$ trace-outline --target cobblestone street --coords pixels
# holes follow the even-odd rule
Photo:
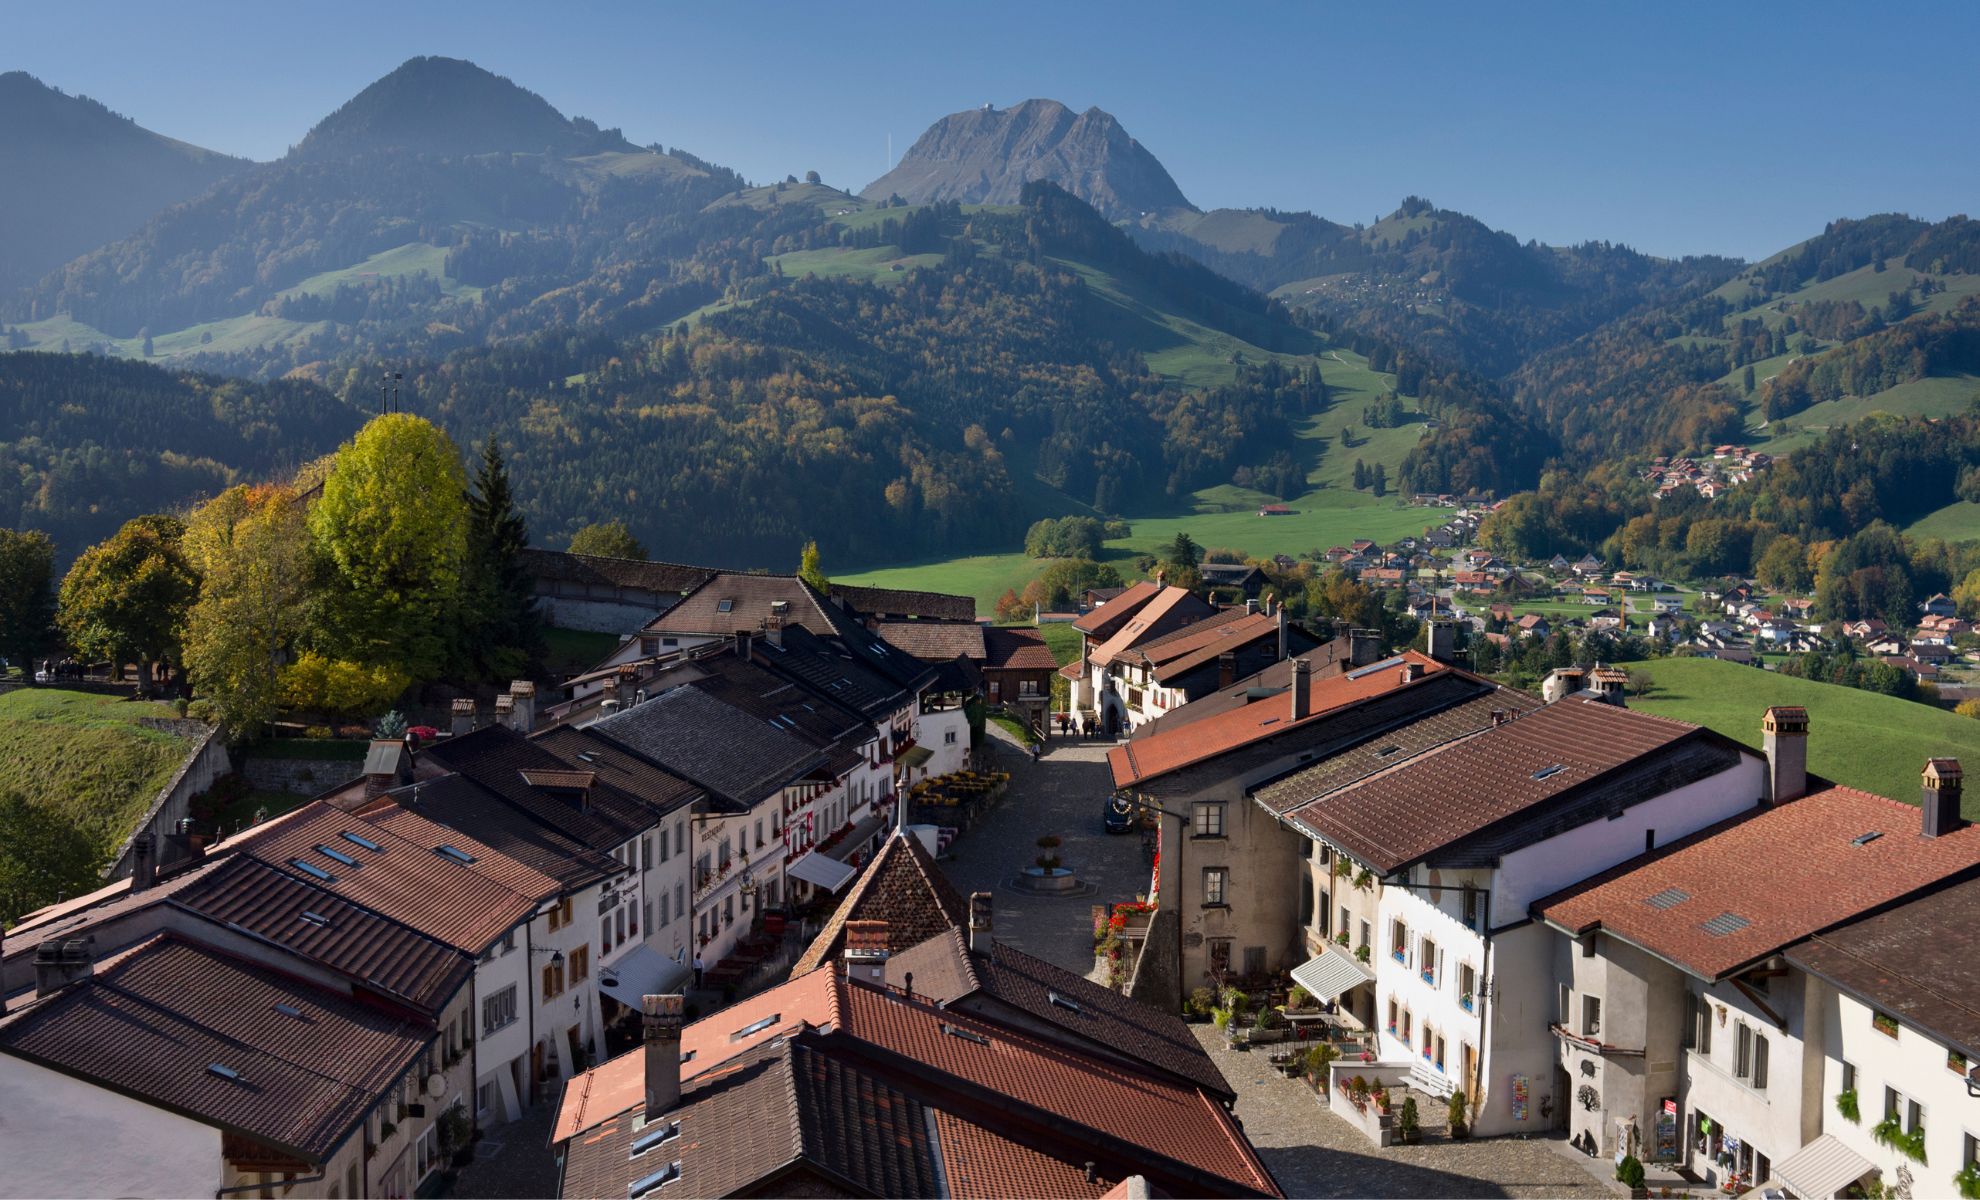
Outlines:
[[[1113,787],[1104,756],[1111,743],[1054,740],[1036,764],[1010,743],[992,738],[989,744],[999,752],[999,767],[1013,773],[1010,788],[997,808],[955,842],[952,860],[943,864],[946,875],[962,894],[985,889],[994,893],[996,939],[1083,975],[1092,971],[1094,958],[1090,913],[1092,904],[1128,899],[1148,886],[1149,862],[1136,835],[1108,835],[1102,828],[1103,804]],[[1058,853],[1086,887],[1070,896],[1041,896],[1013,888],[1010,881],[1039,854],[1035,839],[1048,833],[1064,839]]]
[[[1305,1084],[1270,1069],[1265,1056],[1229,1051],[1214,1024],[1193,1027],[1238,1095],[1236,1116],[1288,1197],[1597,1197],[1628,1194],[1619,1184],[1608,1184],[1546,1140],[1481,1139],[1459,1142],[1431,1139],[1415,1146],[1378,1149],[1344,1120],[1329,1113]]]

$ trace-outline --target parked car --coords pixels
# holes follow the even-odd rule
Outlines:
[[[1103,820],[1105,832],[1109,834],[1124,834],[1133,831],[1136,825],[1134,808],[1122,797],[1110,797],[1106,803]]]

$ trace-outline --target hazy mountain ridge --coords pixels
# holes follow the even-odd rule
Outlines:
[[[1024,183],[1040,180],[1054,183],[1088,203],[1110,220],[1130,220],[1150,212],[1194,209],[1162,164],[1109,114],[1095,107],[1078,114],[1056,100],[1032,99],[1002,110],[989,106],[952,114],[932,124],[890,171],[860,191],[863,197],[877,202],[895,194],[912,204],[946,201],[1007,205],[1017,202]]]
[[[202,193],[215,182],[250,166],[248,162],[157,134],[87,98],[64,93],[21,71],[0,74],[0,292],[27,284],[70,259],[135,230],[158,211]]]
[[[415,57],[367,87],[316,125],[291,152],[291,158],[319,161],[340,159],[364,152],[398,150],[455,157],[503,152],[540,153],[555,158],[636,149],[617,129],[603,130],[583,117],[567,118],[541,96],[463,59]]]

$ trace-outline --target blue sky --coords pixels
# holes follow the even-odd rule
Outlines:
[[[8,11],[0,69],[24,69],[67,91],[85,93],[167,135],[255,158],[277,157],[323,115],[410,55],[466,57],[636,140],[682,146],[760,181],[817,168],[829,182],[858,189],[883,171],[889,133],[897,155],[944,112],[1038,96],[1107,109],[1160,158],[1197,205],[1302,208],[1339,221],[1371,220],[1415,193],[1524,237],[1556,243],[1609,238],[1655,253],[1719,252],[1758,258],[1818,231],[1829,218],[1898,209],[1933,219],[1973,209],[1980,180],[1980,77],[1967,62],[1980,30],[1980,4],[1425,3],[1419,4],[925,3],[771,4],[339,2],[124,4],[23,5]]]

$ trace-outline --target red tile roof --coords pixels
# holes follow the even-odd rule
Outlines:
[[[1233,609],[1235,616],[1223,619],[1212,617],[1187,627],[1171,638],[1161,639],[1161,644],[1151,644],[1136,652],[1153,668],[1156,680],[1164,682],[1177,678],[1216,660],[1220,655],[1278,635],[1277,617]]]
[[[1706,979],[1717,979],[1785,947],[1980,864],[1980,827],[1968,826],[1936,839],[1922,838],[1920,810],[1903,803],[1840,786],[1828,786],[1798,800],[1738,816],[1632,860],[1533,904],[1535,915],[1576,935],[1596,929],[1641,947]]]
[[[1151,580],[1139,580],[1073,622],[1074,628],[1090,636],[1097,635],[1118,625],[1155,597],[1162,588]]]
[[[1116,788],[1129,787],[1281,733],[1343,707],[1401,688],[1404,665],[1412,662],[1423,669],[1422,678],[1432,678],[1450,669],[1414,651],[1341,675],[1309,679],[1307,715],[1299,721],[1292,720],[1290,696],[1273,696],[1113,747],[1107,755]]]
[[[921,660],[932,662],[946,662],[961,656],[980,663],[986,656],[986,630],[982,625],[928,621],[897,621],[881,623],[876,632],[889,643]]]
[[[1100,646],[1090,651],[1088,658],[1094,665],[1105,666],[1130,650],[1153,641],[1163,635],[1155,633],[1156,626],[1171,615],[1190,622],[1192,611],[1199,610],[1204,618],[1212,614],[1208,604],[1186,589],[1179,587],[1164,587]]]
[[[682,1077],[687,1080],[720,1066],[747,1050],[805,1027],[821,1028],[836,1022],[838,992],[833,969],[818,970],[750,997],[685,1026],[681,1037]],[[637,1050],[616,1057],[567,1081],[550,1140],[557,1143],[583,1132],[619,1114],[643,1104],[645,1076],[643,1054]],[[741,1030],[773,1016],[775,1021],[744,1038],[735,1036]]]
[[[1090,1181],[1082,1167],[1047,1156],[989,1130],[938,1109],[932,1113],[949,1195],[959,1200],[1006,1200],[1013,1197],[1101,1197],[1111,1189],[1115,1181],[1099,1175]]]

